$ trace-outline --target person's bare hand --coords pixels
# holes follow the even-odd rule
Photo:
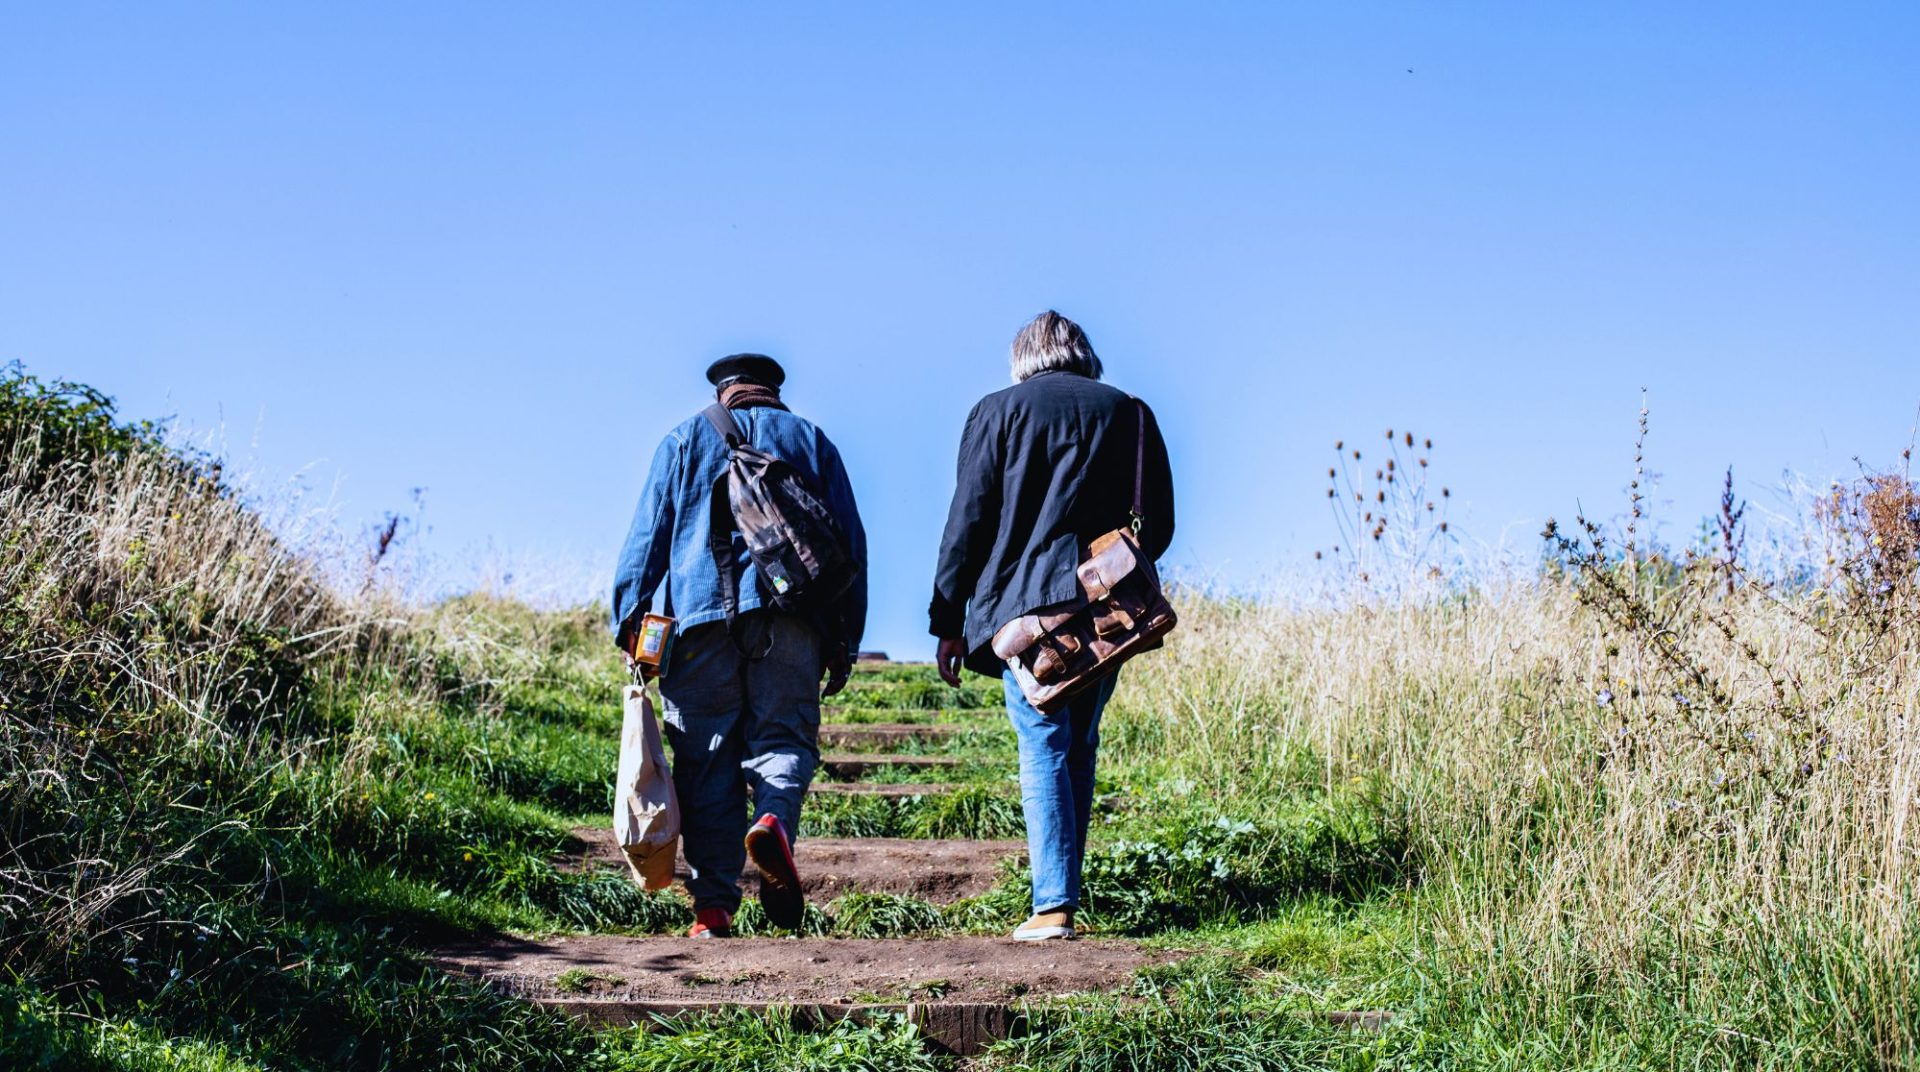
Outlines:
[[[846,652],[837,648],[828,656],[825,667],[826,680],[822,688],[821,695],[823,699],[832,697],[844,689],[848,682],[850,675],[851,660]]]
[[[957,638],[939,639],[936,655],[936,666],[941,679],[950,686],[958,688],[961,684],[960,671],[968,653],[964,640]]]

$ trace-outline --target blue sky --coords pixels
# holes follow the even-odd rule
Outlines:
[[[1525,542],[1547,514],[1609,513],[1628,477],[1640,388],[1651,391],[1657,512],[1682,529],[1710,511],[1727,464],[1756,498],[1788,468],[1819,477],[1898,458],[1920,407],[1920,9],[1908,4],[1746,4],[370,5],[9,5],[0,11],[0,359],[101,386],[134,415],[177,414],[272,474],[339,488],[349,524],[408,506],[411,488],[426,488],[424,550],[453,563],[491,547],[599,570],[621,538],[651,449],[667,427],[703,404],[706,361],[739,348],[773,352],[790,367],[789,399],[842,444],[874,534],[875,645],[924,657],[923,609],[961,421],[975,398],[1006,383],[1006,342],[1027,316],[1052,305],[1085,324],[1117,384],[1153,402],[1171,439],[1183,510],[1175,567],[1248,587],[1297,567],[1334,536],[1322,489],[1332,441],[1408,426],[1437,440],[1435,466],[1470,537]]]

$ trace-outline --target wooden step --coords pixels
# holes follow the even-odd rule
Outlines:
[[[951,756],[864,754],[824,754],[820,760],[820,770],[832,778],[844,781],[856,780],[875,770],[885,768],[916,769],[920,770],[952,768],[959,765],[959,758]]]
[[[1022,841],[871,838],[816,838],[801,836],[794,845],[795,862],[808,898],[821,903],[848,892],[900,894],[942,905],[985,893],[995,883],[1002,860],[1024,857],[1026,845]],[[598,826],[573,829],[573,842],[555,858],[556,867],[575,872],[602,869],[626,870],[625,858],[610,828]],[[749,861],[741,881],[744,892],[757,890],[757,871]],[[691,875],[683,859],[676,861],[676,877],[683,881]]]
[[[953,689],[935,681],[920,681],[857,680],[833,699],[836,703],[848,706],[881,707],[914,710],[959,709],[979,710],[999,706],[1003,701],[1001,692],[990,689]]]
[[[826,782],[815,780],[809,790],[809,794],[820,795],[867,796],[891,799],[899,799],[918,796],[947,796],[955,792],[959,787],[950,783],[904,783]]]
[[[540,940],[498,937],[471,940],[435,951],[435,960],[448,969],[481,978],[498,991],[545,1005],[600,1025],[647,1025],[652,1017],[727,1008],[755,1010],[790,1007],[805,1022],[880,1011],[904,1011],[924,1027],[939,1049],[972,1054],[1018,1027],[1018,1006],[1024,1001],[1071,994],[1108,992],[1127,983],[1139,968],[1178,959],[1180,954],[1115,939],[1017,944],[1002,937],[963,936],[928,939],[759,938],[712,941],[685,938],[588,935]]]
[[[951,708],[919,709],[846,703],[823,705],[824,725],[863,725],[910,724],[918,726],[955,725],[961,728],[983,725],[1006,726],[1005,715],[999,712]]]
[[[820,744],[846,748],[873,747],[894,747],[908,743],[939,743],[960,732],[963,727],[951,724],[894,722],[890,723],[862,723],[824,724],[820,727],[819,738]]]

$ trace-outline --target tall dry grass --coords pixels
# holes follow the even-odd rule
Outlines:
[[[1116,758],[1153,765],[1243,811],[1298,789],[1369,786],[1384,817],[1408,836],[1418,910],[1457,1012],[1501,1038],[1554,1037],[1555,1061],[1619,1048],[1708,1045],[1780,1067],[1829,1063],[1907,1068],[1920,1061],[1920,920],[1914,907],[1920,872],[1915,786],[1920,785],[1920,585],[1914,580],[1920,501],[1907,478],[1879,476],[1834,489],[1791,576],[1749,576],[1732,538],[1694,555],[1620,551],[1596,527],[1549,540],[1549,566],[1538,574],[1387,600],[1363,593],[1339,606],[1308,610],[1261,602],[1185,601],[1181,634],[1163,655],[1136,663],[1114,717]]]
[[[220,813],[211,787],[224,776],[253,779],[298,759],[314,737],[309,696],[336,676],[400,661],[395,611],[374,597],[340,597],[311,557],[288,544],[222,480],[218,464],[168,449],[152,426],[117,426],[108,405],[83,388],[10,378],[0,445],[0,947],[10,971],[28,975],[61,960],[86,957],[101,938],[133,943],[163,920],[166,889],[204,874],[207,843],[243,821]]]

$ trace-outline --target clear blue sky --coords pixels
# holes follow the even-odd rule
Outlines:
[[[1334,538],[1322,487],[1331,441],[1403,426],[1431,435],[1471,536],[1525,538],[1544,516],[1619,501],[1641,386],[1651,389],[1661,510],[1682,527],[1709,511],[1727,463],[1756,496],[1787,467],[1819,476],[1898,457],[1920,399],[1920,9],[1911,4],[1741,4],[608,4],[10,4],[0,11],[0,359],[100,385],[130,412],[216,426],[271,473],[342,479],[348,520],[374,517],[427,488],[428,550],[454,558],[491,544],[566,561],[606,563],[624,531],[648,455],[666,428],[704,403],[706,361],[739,348],[772,352],[790,367],[789,399],[842,444],[874,534],[875,645],[924,657],[923,609],[961,421],[975,398],[1006,383],[1006,343],[1025,317],[1051,305],[1084,322],[1116,382],[1155,403],[1171,441],[1183,506],[1176,566],[1250,586]]]

